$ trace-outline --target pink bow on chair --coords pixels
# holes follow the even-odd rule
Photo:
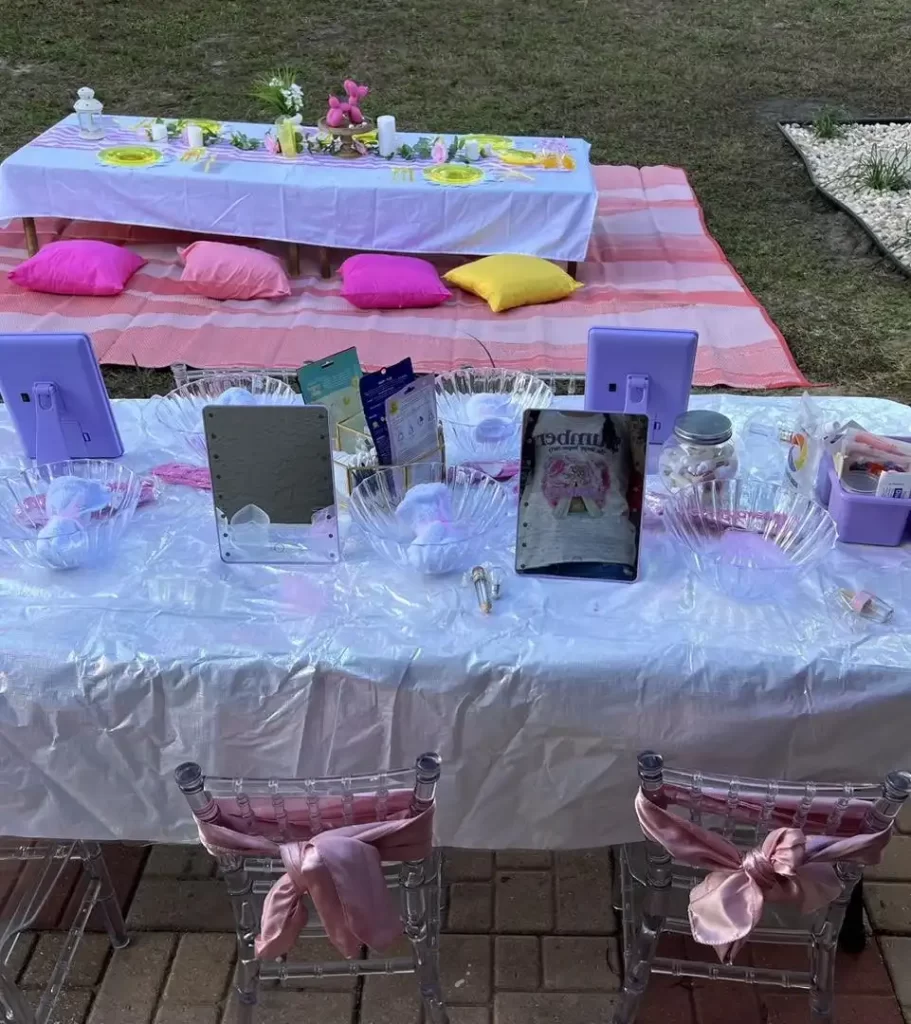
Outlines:
[[[382,952],[402,934],[401,914],[390,896],[383,873],[382,861],[413,861],[429,856],[432,846],[433,811],[432,806],[417,816],[341,827],[321,832],[309,839],[280,844],[221,825],[196,820],[203,844],[214,854],[239,853],[280,856],[287,872],[270,889],[264,902],[260,935],[256,941],[256,955],[265,960],[288,954],[309,917],[303,897],[309,893],[332,943],[348,958],[358,957],[362,944]]]
[[[708,869],[711,873],[690,892],[689,922],[695,941],[715,947],[721,961],[730,964],[761,918],[765,901],[799,903],[803,913],[811,914],[836,898],[843,888],[833,865],[840,860],[866,864],[878,863],[892,829],[849,837],[807,836],[798,828],[781,828],[771,831],[760,846],[742,854],[735,846],[723,837],[669,812],[648,799],[640,790],[634,806],[644,834],[665,848],[675,860],[693,867]]]

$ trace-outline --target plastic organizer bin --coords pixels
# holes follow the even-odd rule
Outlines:
[[[900,545],[905,537],[911,513],[911,498],[905,499],[888,498],[851,491],[845,488],[839,479],[831,456],[826,452],[820,461],[816,484],[817,498],[828,510],[836,524],[839,542],[891,546]],[[897,437],[896,440],[911,441],[910,437]]]

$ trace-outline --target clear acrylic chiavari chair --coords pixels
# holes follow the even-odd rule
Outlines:
[[[772,943],[805,946],[808,956],[806,971],[759,968],[746,963],[721,963],[711,946],[701,946],[709,960],[693,961],[657,955],[661,934],[692,935],[687,912],[691,891],[709,872],[680,863],[663,846],[646,835],[645,842],[625,846],[620,857],[625,972],[624,985],[612,1024],[634,1024],[651,973],[806,990],[809,998],[810,1020],[815,1024],[832,1021],[836,947],[847,904],[864,868],[858,863],[841,859],[833,864],[841,890],[833,900],[810,916],[794,904],[765,902],[762,919],[748,936],[748,943]],[[911,773],[900,771],[890,772],[880,784],[824,784],[740,778],[665,768],[661,755],[647,751],[638,757],[641,796],[727,840],[742,854],[756,849],[775,828],[799,829],[807,836],[847,837],[880,832],[891,827],[911,790]]]
[[[251,1024],[261,982],[337,976],[349,977],[415,973],[427,1024],[449,1024],[440,981],[439,960],[441,856],[434,850],[418,861],[382,862],[386,887],[399,895],[403,932],[411,946],[411,956],[398,957],[371,956],[328,962],[291,962],[285,957],[258,960],[254,945],[261,929],[264,899],[286,869],[281,858],[215,853],[221,876],[225,879],[235,919],[238,957],[235,984],[239,1024]],[[198,822],[216,821],[220,809],[230,808],[249,834],[263,835],[279,844],[289,841],[299,842],[338,827],[364,821],[364,806],[368,807],[369,821],[384,822],[394,806],[406,806],[410,818],[433,806],[442,761],[435,752],[419,755],[413,768],[331,778],[264,779],[205,776],[197,763],[184,763],[175,770],[175,778]],[[309,896],[302,897],[309,911],[302,938],[326,937],[327,933]]]
[[[0,916],[0,1012],[6,1024],[47,1024],[52,1020],[57,999],[65,982],[90,916],[95,906],[99,908],[112,945],[115,949],[125,947],[129,941],[118,900],[98,843],[83,841],[41,841],[0,840],[0,862],[5,866],[19,864],[20,872]],[[34,1006],[16,986],[9,967],[17,944],[34,923],[69,863],[81,863],[83,877],[81,897],[72,922],[63,942],[47,983]]]

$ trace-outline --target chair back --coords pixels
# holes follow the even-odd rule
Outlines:
[[[433,806],[436,788],[441,772],[441,759],[437,753],[424,753],[417,758],[413,767],[367,774],[314,778],[255,778],[206,776],[199,765],[193,762],[182,763],[175,771],[175,779],[196,818],[202,822],[219,822],[250,836],[259,836],[277,843],[305,840],[331,829],[416,816]]]
[[[782,827],[799,829],[806,834],[844,837],[879,832],[892,824],[911,791],[911,773],[899,770],[888,773],[880,783],[838,783],[794,782],[770,779],[745,778],[666,768],[662,756],[650,751],[638,755],[638,772],[643,796],[667,809],[677,806],[685,811],[690,821],[729,839],[759,843],[771,830]]]

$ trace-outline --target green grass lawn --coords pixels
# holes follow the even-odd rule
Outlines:
[[[262,120],[248,93],[253,77],[277,63],[298,64],[311,122],[324,110],[326,96],[349,74],[371,85],[370,113],[394,112],[402,129],[572,135],[591,139],[595,162],[684,166],[704,206],[709,228],[787,337],[799,365],[813,381],[911,401],[911,284],[876,255],[861,231],[817,197],[797,159],[773,126],[778,117],[802,117],[826,102],[855,115],[911,115],[906,7],[895,2],[840,0],[588,0],[364,0],[356,4],[238,0],[0,0],[0,156],[10,152],[70,109],[77,86],[91,84],[112,112]],[[122,371],[112,380],[121,394],[161,382],[155,374],[133,379]]]

